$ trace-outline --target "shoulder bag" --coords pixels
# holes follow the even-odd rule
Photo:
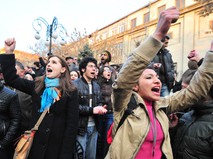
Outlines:
[[[34,127],[30,130],[25,131],[24,134],[21,135],[18,139],[16,143],[17,144],[15,150],[14,154],[13,159],[27,159],[28,156],[32,145],[34,136],[36,131],[37,131],[39,126],[46,114],[48,110],[47,108],[46,110],[44,110]]]

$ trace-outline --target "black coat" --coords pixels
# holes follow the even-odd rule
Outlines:
[[[100,94],[100,86],[94,81],[92,81],[92,96],[89,95],[89,86],[86,80],[82,77],[73,81],[73,84],[77,87],[78,91],[79,99],[79,122],[78,135],[83,135],[87,132],[87,128],[89,116],[93,116],[95,121],[96,128],[98,131],[98,116],[97,114],[93,114],[93,107],[95,107],[103,104],[100,103],[101,100],[100,99],[101,92]],[[89,106],[89,99],[92,98],[92,107]]]
[[[60,100],[54,103],[50,108],[50,113],[47,113],[35,135],[32,147],[30,152],[29,159],[72,159],[75,146],[76,137],[78,128],[78,119],[79,115],[78,106],[78,99],[77,90],[70,93],[70,96],[62,96]],[[41,96],[35,93],[34,88],[35,84],[34,81],[30,81],[25,79],[20,78],[16,75],[15,64],[15,60],[14,55],[8,55],[2,54],[4,55],[0,55],[0,61],[6,83],[11,86],[19,90],[28,94],[32,95],[33,108],[32,113],[32,118],[30,122],[30,125],[32,128],[37,121],[41,114],[39,111],[41,106]]]
[[[30,127],[29,127],[31,116],[32,118],[32,106],[33,108],[32,98],[31,96],[18,90],[15,90],[16,94],[17,93],[20,105],[21,113],[21,123],[20,132],[23,133],[25,133],[23,132],[30,129]]]
[[[177,130],[171,141],[172,141],[172,144],[174,159],[193,159],[197,158],[202,159],[212,159],[213,157],[213,100],[205,103],[202,102],[197,104],[192,107],[194,109],[191,111],[186,113],[180,118]]]
[[[112,87],[113,81],[111,79],[107,80],[106,78],[102,77],[100,77],[98,81],[99,87],[100,85],[101,97],[101,102],[103,105],[107,105],[107,108],[108,112],[106,113],[112,113],[112,100],[111,102]]]
[[[17,94],[8,88],[6,87],[0,82],[0,148],[2,147],[4,148],[8,146],[9,145],[13,144],[13,142],[16,136],[17,135],[21,120],[21,114],[20,107]]]
[[[158,69],[154,69],[158,74],[161,81],[161,82],[166,84],[169,90],[170,91],[174,83],[174,72],[175,74],[174,67],[175,69],[174,64],[172,58],[172,56],[167,49],[161,49],[153,59],[151,62],[151,66],[155,63],[160,63],[163,65]],[[161,58],[160,58],[162,56],[163,58],[161,63]],[[164,72],[163,70],[164,67]]]

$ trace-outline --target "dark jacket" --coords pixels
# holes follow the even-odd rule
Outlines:
[[[174,66],[171,53],[166,49],[161,49],[153,59],[151,62],[151,64],[156,63],[160,63],[163,65],[159,68],[161,69],[155,69],[155,70],[158,74],[161,81],[161,82],[166,84],[170,92],[170,90],[171,90],[174,83]],[[161,60],[161,54],[163,58]]]
[[[32,118],[32,107],[33,109],[32,97],[29,95],[18,90],[15,90],[16,94],[17,93],[19,100],[21,112],[21,123],[20,132],[23,133],[25,133],[23,132],[30,129],[30,127],[29,127],[31,116]]]
[[[101,104],[100,101],[100,88],[98,84],[94,81],[92,81],[92,89],[93,87],[92,93],[93,91],[92,96],[89,96],[89,87],[87,81],[82,77],[78,79],[77,79],[74,81],[73,82],[75,86],[76,86],[78,90],[79,100],[79,112],[80,116],[79,117],[79,126],[78,135],[83,135],[87,132],[87,128],[89,116],[93,116],[94,117],[97,130],[98,130],[98,120],[97,115],[94,115],[93,112],[93,107],[98,106]],[[89,99],[92,98],[92,107],[89,107]]]
[[[78,71],[79,69],[78,65],[74,64],[76,63],[72,63],[68,66],[69,68],[70,73],[72,71]]]
[[[43,75],[45,71],[43,67],[39,67],[38,69],[34,68],[33,67],[33,71],[35,72],[35,77],[38,77]]]
[[[6,87],[0,82],[0,147],[5,147],[12,144],[17,135],[21,120],[21,115],[19,103],[17,94],[8,88]]]
[[[173,138],[172,143],[173,152],[174,156],[174,159],[192,159],[196,158],[205,159],[212,159],[213,157],[213,101],[204,104],[203,103],[199,103],[195,106],[194,106],[192,111],[188,112],[181,117],[179,121],[179,124],[177,129],[176,134]]]
[[[29,159],[72,159],[74,151],[76,138],[78,127],[78,119],[79,115],[78,108],[78,101],[77,90],[72,92],[71,92],[69,96],[62,96],[59,101],[55,102],[50,108],[50,112],[46,114],[46,115],[40,125],[38,130],[35,135],[32,147],[29,155]],[[30,122],[31,129],[34,126],[41,114],[39,111],[41,106],[41,93],[39,96],[35,91],[35,82],[20,78],[16,75],[15,64],[15,59],[14,55],[8,55],[2,54],[0,57],[0,61],[6,83],[11,86],[15,88],[32,96],[33,107],[32,114],[32,118]]]
[[[102,77],[100,77],[98,81],[99,87],[100,85],[101,95],[101,102],[103,105],[107,105],[107,107],[108,113],[112,113],[113,109],[112,111],[112,103],[111,99],[112,89],[112,83],[113,83],[111,79],[107,80],[106,78]]]

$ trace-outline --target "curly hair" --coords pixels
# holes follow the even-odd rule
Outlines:
[[[88,57],[83,58],[80,63],[79,66],[80,75],[83,76],[84,71],[83,73],[82,69],[86,69],[87,64],[90,62],[94,63],[97,68],[97,60],[95,58],[91,57],[88,56]]]

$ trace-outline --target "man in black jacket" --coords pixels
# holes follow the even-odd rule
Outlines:
[[[32,116],[32,109],[33,105],[32,100],[32,96],[20,91],[16,89],[13,90],[18,94],[18,95],[21,111],[21,124],[20,131],[22,135],[24,132],[25,131],[31,129],[31,127],[29,127],[29,123]],[[21,78],[25,78],[25,71],[24,67],[22,63],[18,61],[16,61],[16,66],[15,66],[17,71],[17,75]]]
[[[211,159],[213,158],[213,106],[213,86],[211,86],[210,90],[206,98],[200,100],[190,108],[191,110],[187,112],[180,117],[176,118],[176,123],[172,129],[170,129],[171,143],[173,151],[174,159],[190,159],[194,158]],[[188,72],[188,70],[182,75],[182,88],[187,87],[191,80],[195,72]],[[196,61],[199,67],[203,60],[197,52],[192,56],[189,56],[190,61]],[[192,53],[190,51],[189,55]],[[180,113],[179,111],[176,115]]]
[[[192,106],[192,110],[184,114],[179,120],[178,124],[175,128],[177,132],[172,132],[174,133],[171,142],[172,140],[172,146],[174,157],[174,159],[190,159],[194,158],[207,159],[212,159],[213,157],[213,86],[212,86],[208,95],[206,98],[201,100],[194,105]]]
[[[12,159],[14,151],[14,141],[17,136],[17,135],[21,120],[21,115],[19,103],[17,94],[8,88],[4,86],[2,82],[0,82],[0,158],[3,159]],[[2,74],[1,71],[0,74]]]
[[[107,111],[106,106],[101,106],[100,103],[100,88],[98,84],[93,80],[95,76],[95,72],[97,67],[97,60],[91,57],[85,57],[81,62],[79,65],[79,69],[81,76],[82,77],[78,79],[74,81],[73,81],[78,90],[79,94],[79,125],[79,129],[77,137],[77,145],[76,143],[77,148],[76,157],[79,158],[95,159],[96,157],[96,151],[98,132],[97,133],[98,128],[97,115],[100,114],[105,114]]]
[[[162,39],[161,40],[164,44],[160,51],[159,51],[150,64],[153,69],[157,72],[162,83],[161,94],[162,97],[169,95],[170,91],[172,88],[174,83],[175,77],[174,64],[173,62],[171,53],[165,48],[169,45],[168,44],[170,38],[167,36],[166,36]]]

